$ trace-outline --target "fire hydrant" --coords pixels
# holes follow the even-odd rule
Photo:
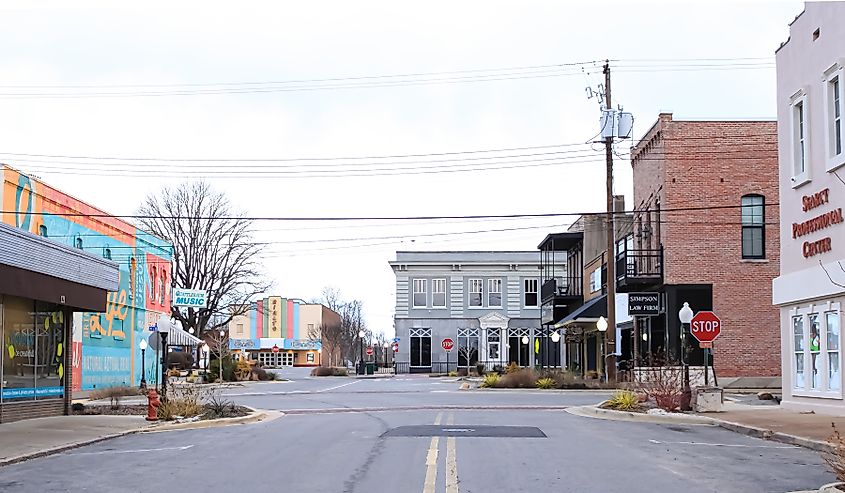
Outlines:
[[[157,413],[157,409],[161,406],[161,402],[155,389],[151,389],[148,393],[148,413],[146,417],[146,421],[158,421]]]

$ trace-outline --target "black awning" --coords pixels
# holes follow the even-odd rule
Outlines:
[[[560,326],[581,323],[595,323],[601,317],[607,317],[607,295],[603,295],[596,298],[591,299],[566,316],[555,325]]]
[[[583,232],[565,232],[563,233],[558,233],[548,234],[544,240],[538,245],[538,249],[542,251],[566,251],[576,244],[583,241]]]

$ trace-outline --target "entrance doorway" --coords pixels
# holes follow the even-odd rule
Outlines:
[[[286,353],[281,353],[281,365],[284,366],[293,366],[294,362],[294,353],[290,352],[284,352]]]

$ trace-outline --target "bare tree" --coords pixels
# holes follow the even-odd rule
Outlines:
[[[323,366],[338,366],[342,355],[341,346],[343,332],[340,324],[321,324],[319,327],[308,330],[308,338],[311,340],[317,340],[321,341],[323,354],[328,359],[327,364],[324,360]]]
[[[226,326],[235,316],[246,313],[251,299],[269,289],[270,284],[265,281],[259,269],[260,245],[254,241],[250,222],[243,215],[234,212],[224,194],[213,190],[206,182],[185,182],[174,188],[166,186],[160,194],[149,194],[139,208],[140,224],[151,233],[173,243],[174,272],[171,278],[175,287],[204,290],[207,294],[207,308],[171,309],[173,317],[180,321],[185,329],[193,328],[197,336],[201,336],[204,332]]]
[[[219,332],[215,331],[206,335],[205,339],[211,352],[218,358],[219,364],[219,381],[223,383],[223,370],[224,366],[223,361],[231,352],[229,348],[229,341],[228,332]]]

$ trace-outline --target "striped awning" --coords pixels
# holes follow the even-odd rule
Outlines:
[[[171,346],[189,346],[194,347],[203,342],[198,338],[184,330],[179,326],[171,324],[168,334],[167,344]]]

